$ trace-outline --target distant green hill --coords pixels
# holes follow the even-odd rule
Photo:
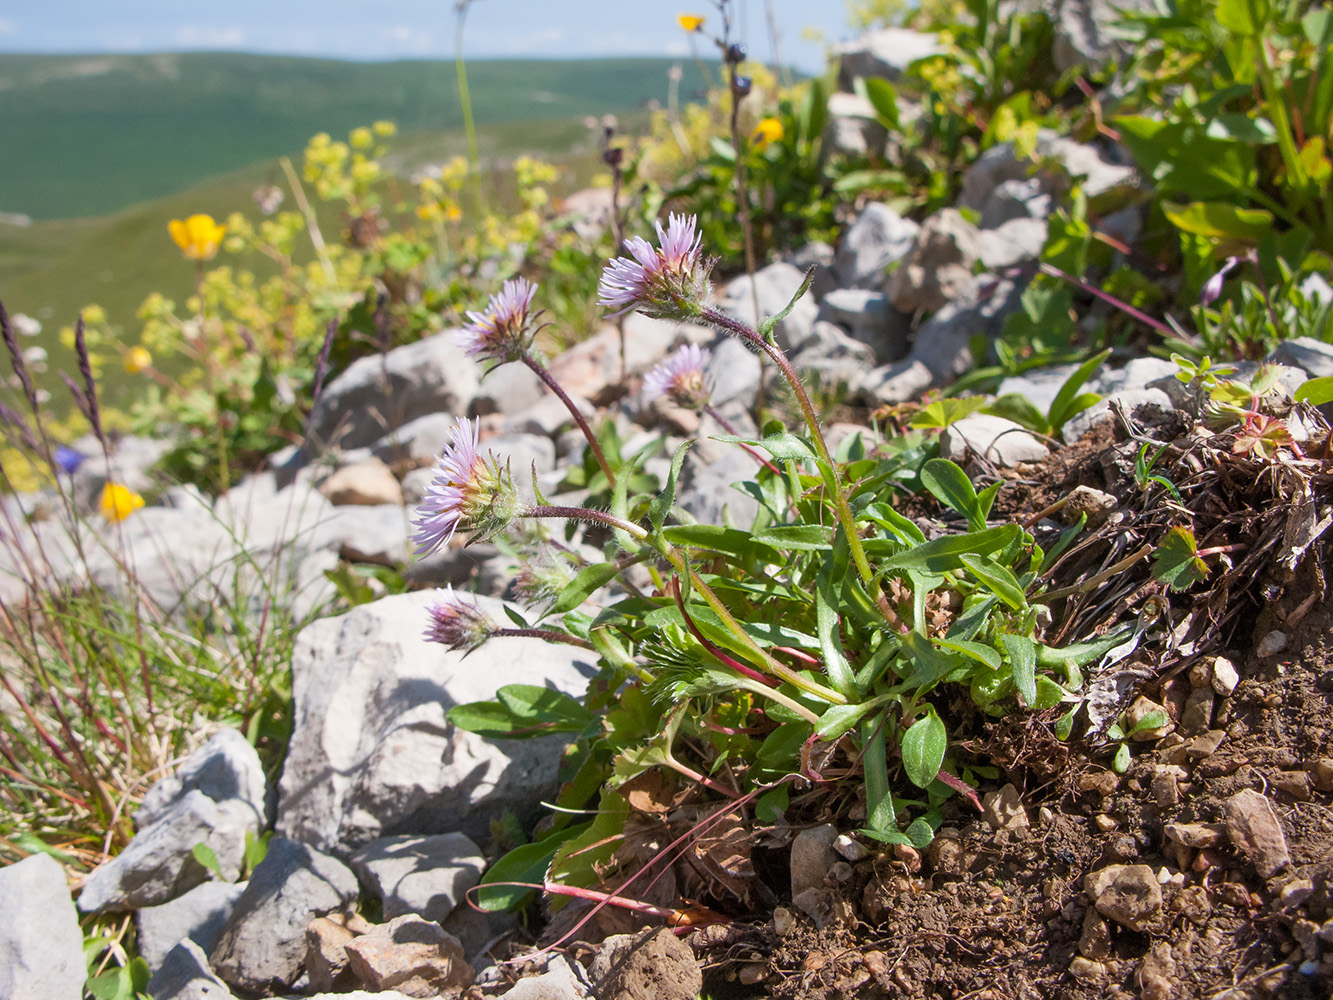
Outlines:
[[[202,180],[302,149],[311,135],[323,131],[342,138],[350,128],[380,119],[393,120],[403,132],[452,130],[462,124],[453,62],[429,61],[371,63],[242,54],[190,53],[147,55],[0,55],[0,212],[25,214],[40,220],[102,215],[189,188]],[[594,60],[477,60],[467,65],[477,122],[495,124],[550,120],[605,113],[622,114],[666,97],[668,68],[677,62],[665,59],[602,59]],[[682,94],[694,93],[702,84],[697,65],[685,60]]]

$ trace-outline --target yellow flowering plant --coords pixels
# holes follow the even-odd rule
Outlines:
[[[146,504],[143,497],[123,484],[109,481],[104,486],[99,503],[99,510],[108,521],[120,523]]]
[[[184,220],[172,219],[168,224],[169,233],[187,259],[202,262],[211,260],[216,256],[226,232],[226,226],[218,224],[209,214],[194,214]]]

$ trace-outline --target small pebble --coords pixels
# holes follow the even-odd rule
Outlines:
[[[868,856],[868,849],[862,844],[847,834],[841,834],[833,842],[833,849],[846,860],[853,863],[859,862]]]
[[[1110,832],[1119,828],[1119,822],[1113,817],[1105,813],[1099,813],[1094,818],[1094,822],[1100,831],[1104,833]]]
[[[1214,692],[1221,697],[1228,697],[1233,693],[1239,682],[1239,676],[1237,668],[1229,658],[1218,656],[1213,664],[1211,682]]]
[[[784,937],[792,931],[795,921],[794,917],[790,910],[780,906],[774,909],[772,919],[774,932],[780,937]]]
[[[1260,640],[1256,649],[1256,655],[1261,658],[1271,657],[1282,651],[1286,647],[1288,640],[1287,634],[1279,630],[1275,630],[1270,632]]]

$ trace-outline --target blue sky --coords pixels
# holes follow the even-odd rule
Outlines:
[[[451,56],[456,17],[454,0],[208,0],[0,0],[0,52],[132,52],[194,50],[232,50],[369,59]],[[719,24],[714,5],[707,0],[475,0],[466,16],[465,49],[469,56],[689,55],[687,41],[675,22],[677,13],[704,13],[710,29]],[[824,45],[849,36],[843,0],[769,0],[778,26],[782,59],[810,71],[822,69]],[[772,55],[764,0],[734,0],[735,32],[758,58],[768,60]]]

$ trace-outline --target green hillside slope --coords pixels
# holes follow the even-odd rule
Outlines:
[[[337,135],[380,118],[395,121],[403,132],[454,129],[462,124],[453,63],[433,61],[373,63],[237,54],[190,54],[69,56],[0,54],[0,210],[50,220],[101,215],[182,190],[202,180],[276,156],[298,152],[312,134],[322,131]],[[604,59],[600,60],[480,60],[468,64],[469,81],[478,123],[513,123],[625,112],[666,97],[667,71],[676,61],[663,59]],[[701,85],[698,67],[686,60],[681,92],[689,94]]]

